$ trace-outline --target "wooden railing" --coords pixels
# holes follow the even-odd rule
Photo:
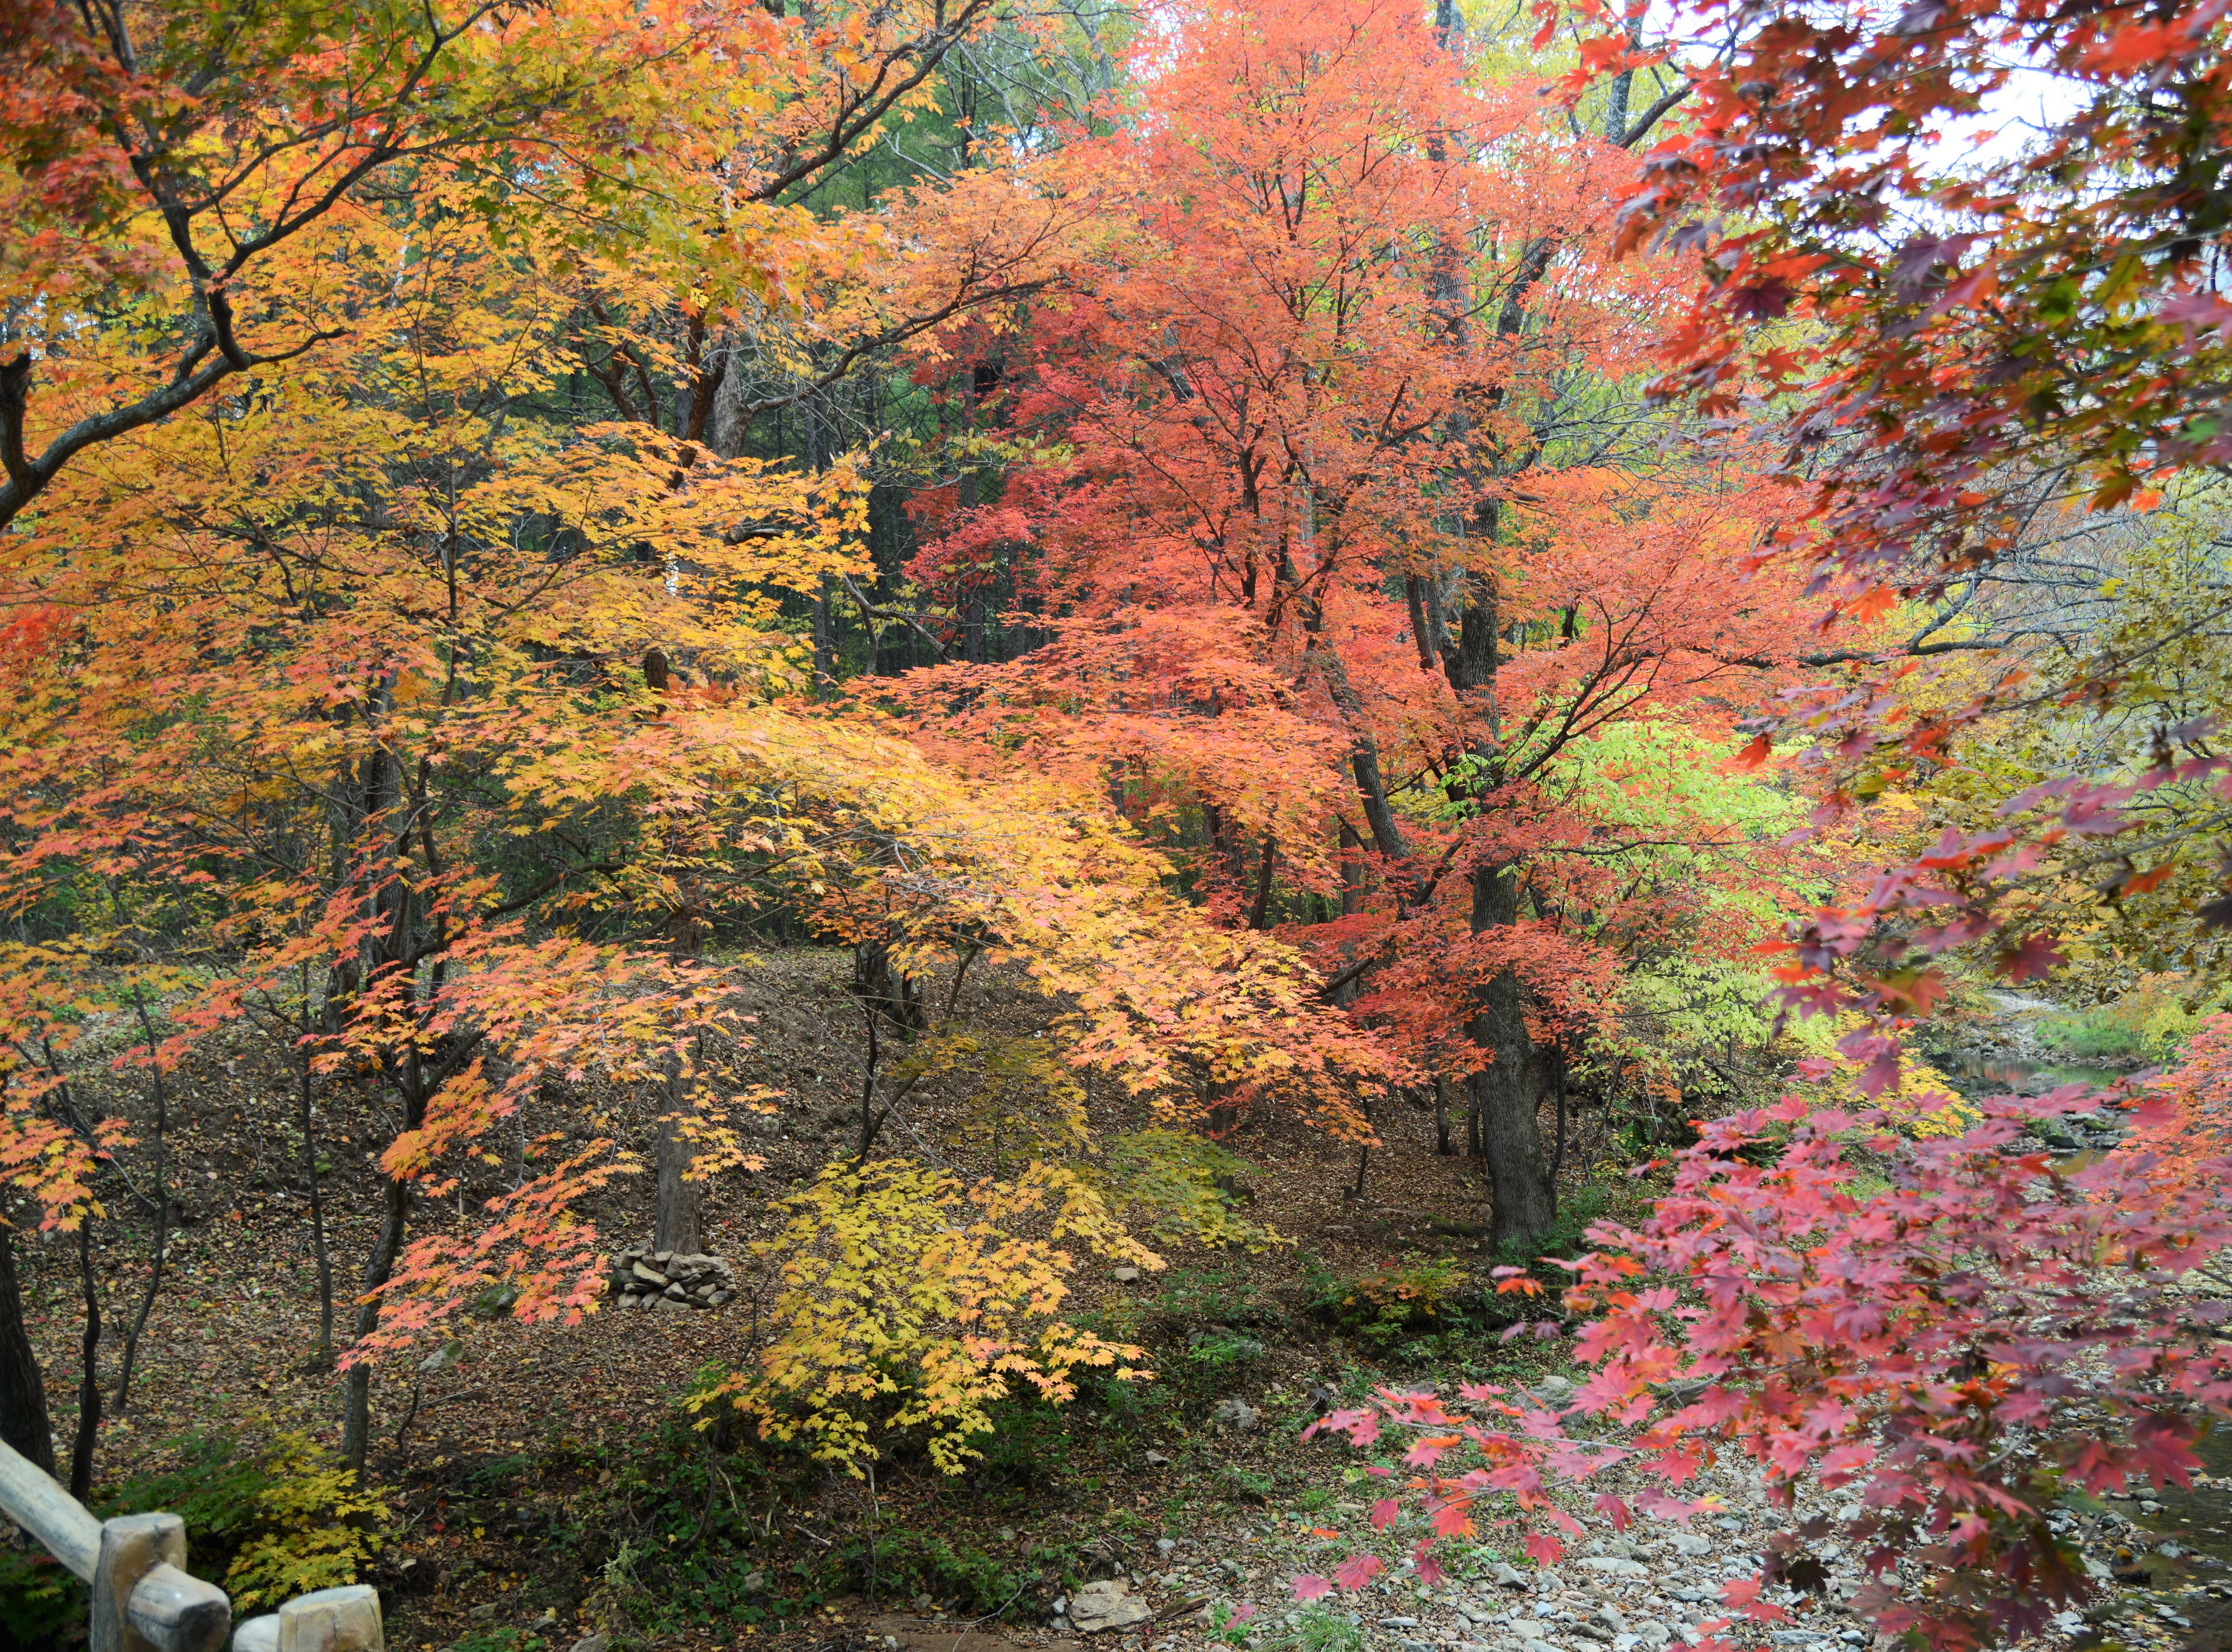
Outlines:
[[[65,1567],[89,1584],[91,1652],[217,1652],[230,1635],[235,1652],[384,1652],[383,1629],[376,1590],[362,1585],[321,1590],[288,1602],[277,1610],[233,1626],[231,1603],[224,1590],[186,1572],[184,1520],[173,1513],[147,1513],[98,1520],[42,1470],[0,1441],[0,1512],[31,1534]]]

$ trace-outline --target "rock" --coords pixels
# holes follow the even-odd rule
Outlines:
[[[1436,1652],[1431,1643],[1415,1639],[1398,1639],[1398,1652]]]
[[[598,1631],[582,1638],[573,1645],[569,1652],[607,1652],[609,1645],[609,1636],[606,1632]]]
[[[641,1261],[636,1261],[631,1270],[633,1276],[643,1283],[662,1290],[672,1282],[667,1275]]]
[[[687,1301],[670,1295],[646,1299],[653,1307],[683,1312],[690,1312],[690,1305]]]
[[[1145,1603],[1130,1596],[1123,1581],[1110,1579],[1090,1584],[1080,1588],[1068,1603],[1067,1617],[1080,1633],[1092,1634],[1127,1628],[1150,1621],[1153,1614]]]
[[[675,1254],[670,1250],[660,1250],[651,1254],[652,1261],[659,1266],[664,1267],[673,1260]]]
[[[725,1288],[720,1288],[712,1291],[707,1299],[708,1305],[718,1309],[735,1299],[735,1291]]]
[[[1382,1629],[1416,1629],[1419,1621],[1414,1616],[1398,1616],[1383,1617],[1378,1621],[1378,1626]]]
[[[1710,1553],[1712,1546],[1710,1541],[1702,1536],[1689,1532],[1677,1532],[1671,1533],[1668,1539],[1676,1554],[1686,1558],[1699,1558]]]
[[[1630,1578],[1647,1578],[1652,1575],[1650,1568],[1638,1561],[1619,1557],[1601,1556],[1584,1558],[1580,1563],[1583,1567],[1608,1576]]]
[[[469,1609],[467,1616],[470,1620],[480,1623],[486,1623],[493,1620],[497,1610],[497,1603],[490,1602],[476,1605]]]
[[[1523,1589],[1529,1585],[1527,1577],[1508,1563],[1499,1562],[1494,1566],[1489,1580],[1499,1587]]]
[[[461,1361],[464,1350],[461,1343],[447,1342],[437,1349],[418,1364],[418,1370],[422,1374],[436,1374],[451,1368]]]
[[[1121,1284],[1137,1284],[1141,1277],[1141,1271],[1136,1267],[1125,1266],[1113,1268],[1111,1277],[1116,1282]]]
[[[667,1300],[680,1302],[686,1299],[688,1292],[680,1284],[670,1284],[663,1294]]]
[[[1171,1467],[1172,1460],[1159,1452],[1150,1449],[1145,1454],[1145,1462],[1149,1468],[1162,1468]]]
[[[1670,1644],[1673,1637],[1672,1630],[1666,1625],[1656,1621],[1645,1621],[1638,1624],[1635,1630],[1638,1643],[1649,1652],[1660,1652]]]
[[[1166,1537],[1157,1540],[1155,1546],[1158,1556],[1167,1558],[1175,1550],[1178,1545],[1175,1539]],[[1150,1453],[1151,1460],[1156,1454]]]
[[[1260,1423],[1260,1416],[1255,1409],[1236,1397],[1230,1397],[1220,1403],[1211,1414],[1211,1422],[1219,1428],[1242,1433],[1253,1431]]]

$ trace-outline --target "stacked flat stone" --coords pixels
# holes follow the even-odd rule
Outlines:
[[[623,1307],[708,1310],[722,1308],[736,1296],[735,1274],[728,1260],[710,1255],[655,1250],[648,1241],[626,1247],[612,1257],[607,1291]]]

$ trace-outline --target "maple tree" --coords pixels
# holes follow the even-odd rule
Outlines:
[[[1070,146],[1062,168],[1100,191],[1106,228],[1012,334],[948,331],[925,373],[998,353],[995,403],[976,403],[979,498],[952,489],[916,502],[930,537],[910,571],[958,618],[1007,588],[1028,645],[996,664],[979,647],[900,686],[918,738],[959,761],[1069,776],[1184,853],[1204,907],[1236,930],[1263,930],[1314,897],[1341,900],[1342,923],[1290,925],[1341,987],[1379,973],[1352,1013],[1393,1032],[1421,1074],[1472,1086],[1471,1130],[1489,1160],[1496,1236],[1521,1241],[1550,1223],[1554,1195],[1536,1120],[1573,1007],[1619,973],[1572,926],[1545,921],[1554,884],[1593,828],[1551,783],[1577,745],[1650,709],[1723,722],[1789,654],[1788,590],[1771,574],[1741,581],[1729,554],[1764,530],[1776,500],[1749,483],[1742,454],[1658,458],[1678,437],[1632,405],[1652,326],[1675,296],[1661,266],[1612,263],[1606,231],[1641,120],[1601,140],[1547,124],[1531,85],[1468,74],[1455,20],[1365,5],[1189,9],[1141,74],[1156,119]]]
[[[1580,1528],[1552,1493],[1620,1467],[1641,1473],[1642,1490],[1594,1501],[1612,1519],[1689,1518],[1701,1505],[1680,1493],[1701,1466],[1730,1452],[1750,1458],[1783,1507],[1802,1484],[1845,1492],[1851,1514],[1772,1538],[1764,1572],[1723,1590],[1729,1606],[1766,1623],[1788,1616],[1770,1587],[1804,1580],[1805,1543],[1837,1535],[1865,1558],[1873,1580],[1852,1603],[1889,1633],[1917,1632],[1933,1646],[1972,1647],[2035,1630],[2093,1587],[2050,1512],[2067,1491],[2190,1483],[2199,1428],[2232,1403],[2220,1302],[2185,1288],[2232,1243],[2221,1141],[2202,1148],[2204,1180],[2165,1200],[2159,1144],[2141,1140],[2083,1168],[2059,1169],[2045,1150],[2020,1145],[2025,1124],[2093,1105],[2076,1087],[2041,1098],[1998,1098],[1959,1136],[1915,1140],[1885,1131],[1884,1114],[1820,1108],[1806,1098],[1710,1122],[1643,1225],[1599,1224],[1563,1301],[1589,1317],[1574,1351],[1597,1370],[1572,1395],[1572,1410],[1620,1426],[1617,1434],[1582,1429],[1539,1402],[1493,1385],[1461,1385],[1459,1412],[1430,1394],[1388,1394],[1320,1424],[1368,1443],[1390,1424],[1403,1430],[1409,1488],[1431,1526],[1416,1552],[1430,1571],[1434,1542],[1476,1531],[1476,1499],[1501,1491],[1570,1535]],[[1537,1528],[1526,1545],[1547,1562],[1561,1552],[1558,1537]],[[1358,1587],[1384,1563],[1359,1555],[1341,1584]],[[1854,1189],[1860,1167],[1890,1187],[1867,1195]],[[2157,1102],[2142,1116],[2159,1128],[2173,1111]],[[1403,1518],[1390,1499],[1375,1524]],[[1298,1578],[1306,1595],[1331,1586]]]
[[[989,9],[965,4],[829,33],[759,9],[384,14],[333,54],[317,44],[345,16],[308,7],[204,48],[189,15],[141,55],[130,9],[34,20],[10,141],[45,160],[10,181],[46,232],[10,275],[28,295],[7,408],[13,520],[5,541],[9,908],[36,940],[10,955],[4,1167],[48,1227],[83,1234],[129,1131],[75,1112],[62,1061],[87,1016],[181,989],[173,961],[197,966],[150,1067],[158,1073],[213,1027],[261,1016],[295,1052],[304,1100],[371,1077],[401,1104],[384,1154],[385,1211],[357,1284],[342,1449],[362,1463],[372,1359],[501,1278],[524,1318],[578,1315],[594,1295],[594,1233],[568,1212],[629,1158],[549,1109],[553,1079],[654,1079],[722,1011],[720,982],[685,956],[704,928],[695,876],[789,849],[841,928],[853,880],[899,871],[866,805],[901,768],[891,742],[751,717],[803,679],[780,596],[856,569],[857,470],[712,459],[703,446],[720,373],[698,349],[711,315],[793,307],[864,349],[977,302],[1042,236],[957,185],[944,258],[922,259],[899,214],[825,223],[781,198],[875,133]],[[1223,1009],[1187,1032],[1212,1066],[1275,1061],[1283,1043],[1326,1070],[1306,1033],[1254,1039],[1252,991],[1297,995],[1262,948],[1237,970],[1178,961],[1141,990],[1149,1011],[1198,1001]],[[520,1137],[534,1170],[457,1233],[409,1239],[412,1215],[490,1156],[483,1138],[524,1111],[557,1127]],[[1122,994],[1096,1015],[1113,1066],[1154,1066]],[[566,394],[578,375],[621,385],[615,420],[582,419]],[[1137,857],[1104,895],[1087,852],[1081,900],[1126,906],[1155,868]],[[735,1162],[716,1098],[697,1108],[704,1163]],[[1055,947],[1072,986],[1100,975],[1083,928]],[[831,800],[823,839],[790,816],[801,785]],[[1009,813],[989,823],[997,840],[1069,841]],[[542,172],[503,184],[482,161],[532,154]],[[76,1476],[89,1471],[95,1409],[82,1408]],[[88,1276],[86,1395],[100,1334]],[[843,278],[838,315],[817,294]]]
[[[2023,628],[1991,590],[1995,570],[2069,544],[2073,517],[2109,528],[2172,499],[2204,509],[2225,456],[2215,421],[2229,314],[2215,290],[2225,203],[2208,164],[2228,120],[2222,20],[2208,7],[2054,9],[1984,1],[1835,16],[1686,7],[1657,38],[1599,7],[1576,9],[1581,60],[1568,84],[1648,67],[1687,86],[1683,123],[1644,156],[1642,185],[1623,210],[1620,244],[1677,249],[1697,257],[1701,279],[1687,316],[1668,336],[1663,389],[1723,412],[1757,407],[1789,441],[1783,469],[1812,493],[1805,523],[1776,548],[1811,568],[1831,658],[1858,671],[1791,701],[1785,727],[1823,755],[1825,817],[1938,771],[1964,734],[2008,711],[2145,703],[2153,662],[2195,633],[2186,626],[2119,626],[2061,658],[2004,645]],[[1956,829],[1814,929],[1793,962],[1797,985],[1898,1016],[1939,953],[1989,940],[2002,971],[2020,981],[2050,972],[2067,956],[2030,892],[2075,870],[2114,900],[2177,877],[2176,844],[2148,830],[2182,789],[2203,804],[2222,774],[2201,722],[2187,716],[2130,733],[2105,781],[2053,764],[2001,820]],[[1901,689],[1923,658],[1988,650],[1969,690],[1918,712]],[[1926,617],[1922,630],[1898,643],[1872,629],[1904,600]],[[2029,132],[2014,123],[2011,101],[2026,85],[2047,89],[2047,112]],[[1857,1033],[1887,1081],[1896,1053],[1887,1024]],[[2222,614],[2222,593],[2186,586],[2203,632]],[[2186,803],[2174,811],[2214,834],[2214,813]]]

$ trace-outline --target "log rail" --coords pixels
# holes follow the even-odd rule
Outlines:
[[[385,1652],[378,1592],[366,1584],[321,1590],[287,1602],[279,1610],[233,1625],[230,1600],[221,1588],[186,1572],[185,1523],[174,1513],[145,1513],[98,1520],[41,1469],[0,1441],[0,1512],[37,1539],[57,1561],[90,1586],[89,1652],[217,1652],[230,1636],[234,1652]]]

